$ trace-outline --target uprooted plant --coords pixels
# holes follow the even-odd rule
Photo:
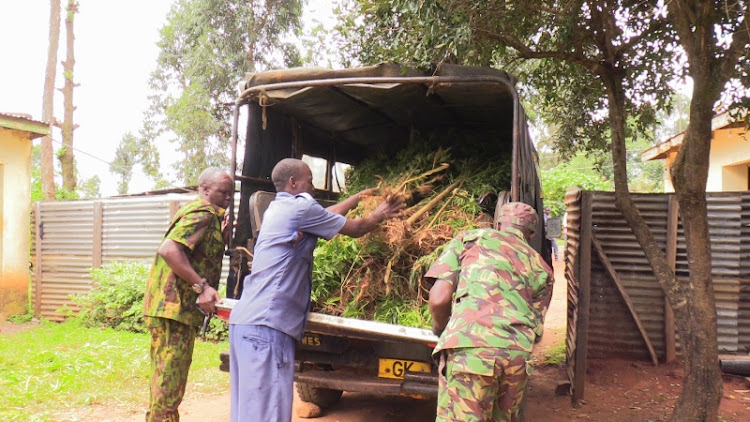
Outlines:
[[[429,322],[426,299],[429,287],[423,280],[423,275],[439,254],[443,246],[458,232],[487,222],[477,201],[478,197],[486,192],[497,193],[508,188],[510,177],[510,159],[507,151],[494,151],[482,140],[463,134],[460,147],[454,145],[445,147],[433,137],[428,139],[415,139],[396,156],[384,154],[368,159],[347,174],[347,192],[354,193],[371,186],[379,186],[377,194],[363,199],[349,215],[355,217],[368,214],[382,201],[397,197],[403,199],[407,205],[402,219],[390,220],[380,228],[359,239],[338,236],[327,242],[321,240],[316,248],[312,298],[314,310],[329,314],[372,319],[406,325],[427,327]]]

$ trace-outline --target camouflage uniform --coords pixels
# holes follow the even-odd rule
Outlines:
[[[451,241],[425,276],[450,283],[455,289],[451,317],[434,351],[441,359],[438,401],[437,421],[503,421],[514,420],[519,409],[530,367],[526,363],[534,344],[543,333],[543,318],[551,298],[553,278],[552,271],[542,258],[524,239],[521,231],[512,227],[501,232],[493,229],[476,229],[464,231]],[[528,227],[536,225],[536,221],[521,221],[511,215],[504,221]]]
[[[188,283],[179,278],[157,253],[149,275],[144,302],[144,318],[152,337],[150,354],[153,373],[150,388],[150,406],[146,416],[146,421],[179,421],[178,407],[184,394],[197,328],[204,318],[196,306],[197,295]],[[216,211],[211,204],[199,197],[184,205],[178,212],[164,237],[184,245],[191,265],[213,288],[218,288],[221,271],[224,243],[221,231],[221,224],[225,210]]]

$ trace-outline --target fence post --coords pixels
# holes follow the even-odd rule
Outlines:
[[[35,212],[35,251],[34,274],[34,291],[35,295],[34,300],[34,315],[41,315],[42,281],[42,249],[43,228],[41,225],[41,210],[40,201],[36,201],[34,204]]]
[[[578,255],[578,311],[576,332],[575,377],[572,400],[575,405],[584,398],[586,365],[587,361],[588,328],[589,322],[590,304],[592,229],[592,193],[588,191],[583,191],[581,198],[580,241]]]
[[[102,263],[102,243],[103,221],[103,205],[101,201],[94,202],[93,215],[93,231],[92,254],[92,268],[100,268]]]
[[[171,224],[171,223],[174,218],[180,207],[179,201],[175,200],[170,200],[169,203],[169,220],[168,225]]]
[[[678,226],[679,206],[675,195],[669,195],[667,227],[666,250],[666,259],[673,272],[676,270],[676,261],[677,239]],[[665,293],[664,298],[664,330],[665,352],[665,362],[670,363],[676,359],[675,326],[674,315]]]

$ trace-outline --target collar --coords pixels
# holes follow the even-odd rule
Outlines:
[[[514,227],[507,227],[503,230],[507,233],[512,234],[521,239],[522,240],[526,241],[523,233],[521,230]]]
[[[280,197],[296,197],[294,198],[300,197],[304,198],[310,201],[314,201],[314,199],[310,194],[306,192],[302,192],[295,195],[292,195],[291,193],[284,191],[281,191],[277,192],[277,198]]]
[[[208,201],[200,195],[199,194],[198,198],[201,202],[201,204],[209,209],[211,213],[217,216],[218,218],[223,219],[226,212],[226,209],[219,207],[215,207]]]

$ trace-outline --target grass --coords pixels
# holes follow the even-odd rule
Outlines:
[[[104,329],[84,327],[73,320],[63,323],[46,322],[22,332],[0,335],[0,421],[44,421],[59,420],[61,415],[74,409],[96,405],[145,410],[148,401],[150,368],[148,335]],[[205,394],[229,389],[228,374],[219,371],[219,352],[229,349],[227,342],[209,343],[197,340],[188,385],[189,394]]]
[[[544,359],[542,362],[543,365],[559,365],[565,362],[566,358],[566,346],[564,342],[554,346],[547,350],[544,354]]]

